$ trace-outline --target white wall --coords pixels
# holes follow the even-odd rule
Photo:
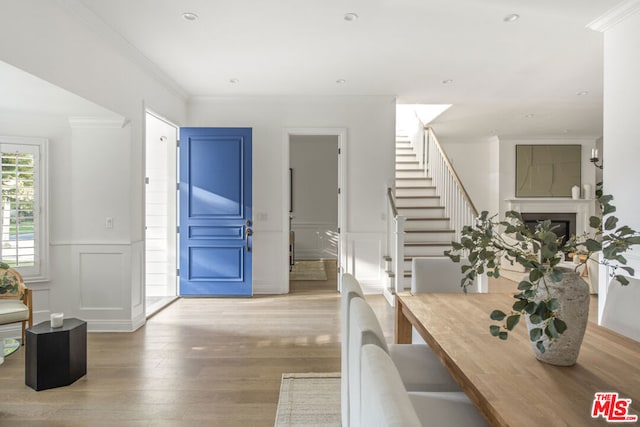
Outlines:
[[[253,127],[253,174],[254,254],[253,261],[254,293],[275,293],[286,292],[288,281],[288,231],[285,226],[288,221],[288,202],[283,193],[288,186],[285,159],[285,128],[347,128],[347,143],[345,149],[348,161],[345,182],[347,219],[342,234],[346,240],[345,271],[354,273],[364,286],[382,292],[384,268],[382,258],[386,245],[385,198],[386,184],[394,179],[395,99],[387,95],[366,97],[284,97],[196,98],[189,103],[189,126]]]
[[[291,135],[290,140],[290,166],[293,170],[293,207],[291,228],[295,233],[295,259],[337,259],[337,242],[335,238],[338,226],[338,137],[329,135]]]
[[[143,161],[144,107],[148,107],[177,123],[183,123],[186,110],[184,96],[165,81],[133,53],[124,54],[114,47],[114,41],[99,21],[92,20],[81,3],[72,1],[15,0],[3,2],[0,17],[0,59],[104,107],[125,118],[125,125],[76,123],[75,128],[63,130],[68,135],[58,143],[58,131],[45,135],[33,135],[31,131],[25,130],[30,136],[43,136],[55,140],[50,149],[51,205],[51,282],[33,284],[37,322],[47,319],[49,311],[60,310],[88,321],[90,330],[133,330],[144,323],[143,235],[144,187]],[[114,228],[108,230],[103,227],[107,216],[114,217]],[[46,114],[47,106],[43,104],[42,111]]]
[[[499,211],[499,164],[500,156],[498,139],[494,137],[474,140],[439,140],[476,208],[480,212],[486,210],[491,214]]]
[[[613,194],[615,198],[613,202],[617,209],[616,214],[620,220],[619,224],[625,224],[640,230],[640,200],[637,183],[640,182],[640,128],[638,124],[638,114],[640,110],[640,58],[640,13],[636,7],[636,12],[622,20],[604,33],[604,126],[603,149],[604,166],[603,175],[604,191],[609,194]],[[630,254],[626,256],[629,261],[629,265],[635,268],[637,278],[640,271],[640,251],[636,249]],[[602,268],[600,294],[606,295],[607,274]],[[605,298],[601,298],[599,302],[601,307]]]

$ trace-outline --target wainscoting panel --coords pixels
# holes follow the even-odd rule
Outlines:
[[[322,259],[327,258],[332,259],[337,257],[337,246],[338,240],[336,223],[325,223],[297,222],[293,221],[291,227],[295,234],[295,255],[297,259]]]
[[[133,254],[142,251],[142,242],[133,244],[79,244],[71,245],[71,284],[65,293],[75,298],[77,302],[72,315],[87,321],[89,331],[119,331],[126,332],[135,330],[144,322],[144,318],[140,319],[139,315],[134,319],[134,311],[142,312],[141,270],[142,254]],[[133,273],[132,263],[141,264],[135,267],[137,274]],[[135,304],[137,310],[132,309]]]
[[[344,271],[353,274],[360,283],[366,293],[382,293],[384,288],[384,268],[383,253],[386,243],[386,235],[382,233],[346,233],[345,238],[347,241],[345,245],[347,252],[343,258],[345,260]]]
[[[253,262],[253,294],[283,294],[288,292],[288,254],[282,251],[285,249],[283,245],[284,233],[281,231],[275,231],[261,230],[257,227],[254,227],[254,233],[252,241],[252,250],[254,251]]]

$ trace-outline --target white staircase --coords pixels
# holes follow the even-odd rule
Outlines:
[[[424,166],[420,165],[418,158],[411,145],[408,138],[399,136],[396,140],[396,148],[395,201],[398,214],[406,218],[404,233],[404,264],[403,281],[405,289],[410,287],[411,273],[411,261],[413,257],[422,256],[443,256],[444,251],[450,248],[450,243],[455,237],[455,232],[452,228],[450,219],[445,216],[445,209],[440,197],[436,193],[436,189]],[[385,259],[387,273],[394,282],[396,276],[392,270],[392,258],[388,255]]]

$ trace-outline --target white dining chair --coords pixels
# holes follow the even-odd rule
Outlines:
[[[456,392],[460,393],[460,388],[436,355],[426,345],[414,344],[387,344],[383,332],[376,316],[369,304],[362,298],[357,297],[352,299],[350,303],[349,336],[347,370],[348,380],[348,401],[349,427],[356,427],[367,424],[361,424],[359,419],[361,399],[360,354],[362,346],[369,344],[375,344],[389,355],[398,371],[406,391]]]
[[[427,426],[450,427],[465,427],[486,426],[487,424],[473,404],[466,397],[463,393],[408,392],[404,389],[400,375],[395,365],[387,353],[377,345],[367,344],[361,348],[362,403],[360,407],[360,418],[363,426],[372,427],[414,427]]]
[[[614,278],[609,284],[602,314],[601,324],[606,327],[612,330],[640,342],[640,311],[638,311],[638,304],[640,304],[640,280],[628,276],[629,284],[624,286]]]

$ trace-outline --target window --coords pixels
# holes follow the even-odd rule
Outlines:
[[[28,281],[45,280],[48,270],[48,244],[46,200],[47,200],[46,171],[47,160],[46,156],[47,140],[42,138],[0,137],[1,178],[0,183],[1,206],[0,225],[1,230],[0,259],[5,263],[17,269]]]

